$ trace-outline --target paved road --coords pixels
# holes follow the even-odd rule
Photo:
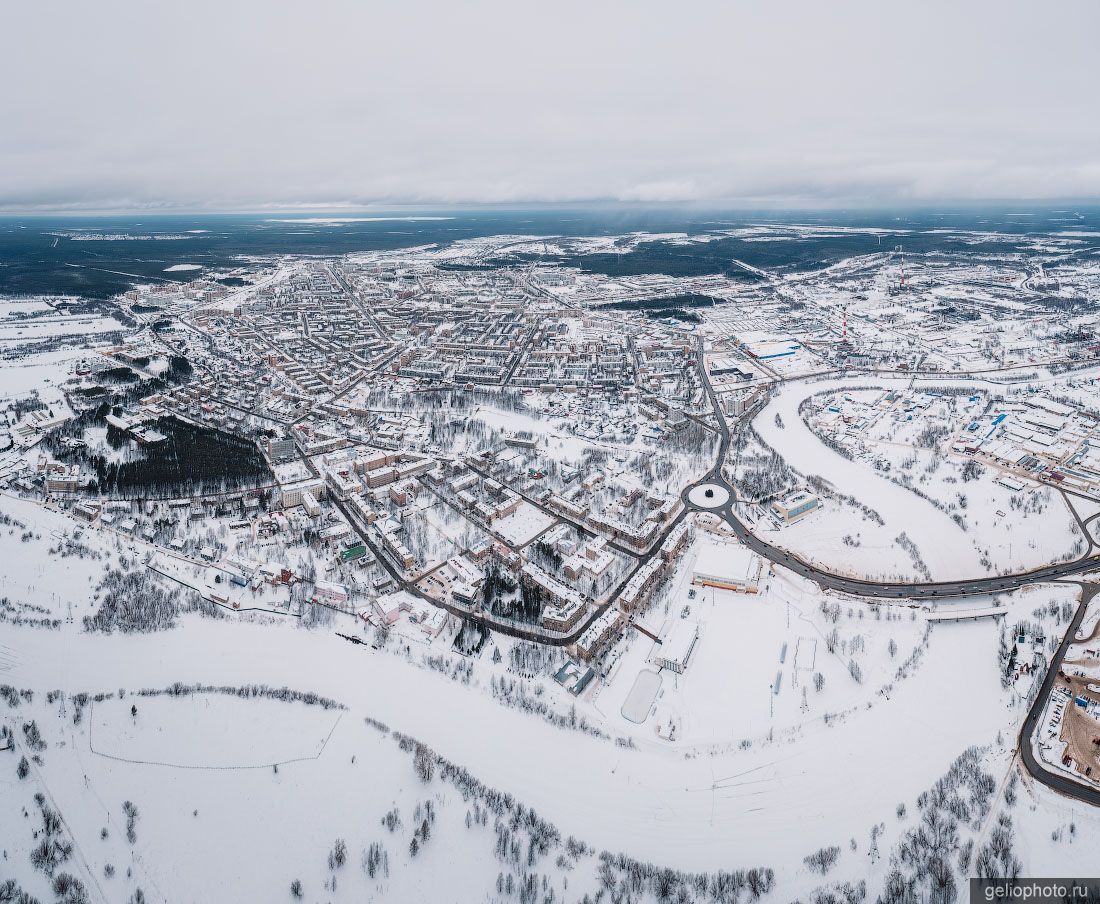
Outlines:
[[[342,513],[350,527],[357,534],[398,587],[414,596],[463,619],[468,619],[484,627],[512,637],[553,646],[563,647],[575,642],[593,621],[610,606],[610,602],[599,607],[572,632],[567,635],[551,635],[536,625],[530,627],[502,621],[427,594],[417,585],[417,581],[409,580],[402,570],[398,568],[371,535],[368,527],[354,510],[340,499],[332,495],[332,501]],[[310,459],[304,458],[306,465],[316,477],[320,475]],[[621,585],[609,599],[613,598],[622,590]]]
[[[1086,524],[1099,516],[1078,521],[1089,544],[1087,554],[1077,561],[1052,565],[1011,575],[944,582],[916,583],[871,582],[833,574],[755,537],[733,512],[736,491],[722,475],[722,467],[729,444],[729,431],[705,372],[700,339],[700,371],[721,425],[722,441],[718,462],[708,475],[697,484],[717,484],[729,492],[730,501],[720,507],[709,509],[693,504],[688,497],[691,487],[683,493],[684,504],[692,509],[713,511],[724,519],[743,542],[759,554],[825,587],[866,597],[932,599],[1014,590],[1032,583],[1048,582],[1100,569],[1100,555],[1087,555],[1095,546]],[[1064,775],[1050,771],[1036,759],[1032,747],[1032,738],[1069,646],[1073,643],[1090,602],[1100,591],[1100,584],[1081,582],[1081,602],[1051,663],[1043,683],[1021,728],[1018,745],[1023,764],[1031,776],[1054,790],[1095,806],[1100,806],[1100,790],[1089,788]]]
[[[515,623],[501,621],[480,611],[472,611],[443,599],[433,597],[421,590],[415,581],[409,580],[372,538],[366,525],[362,523],[355,511],[334,496],[332,500],[344,515],[349,525],[358,535],[377,560],[400,588],[425,601],[452,614],[472,621],[488,629],[516,638],[555,647],[566,647],[576,642],[592,624],[610,608],[643,562],[639,560],[623,577],[604,603],[600,604],[571,631],[567,634],[552,634],[536,625],[527,626]],[[663,540],[690,513],[683,509],[679,515],[666,526],[657,545],[658,550]],[[646,558],[659,554],[653,551]]]
[[[1034,756],[1032,740],[1044,708],[1050,695],[1069,646],[1073,643],[1090,602],[1100,590],[1100,584],[1082,584],[1081,602],[1062,642],[1052,660],[1042,685],[1023,723],[1018,741],[1020,755],[1026,769],[1032,777],[1054,790],[1095,806],[1100,806],[1100,790],[1089,788],[1063,774],[1051,771]]]

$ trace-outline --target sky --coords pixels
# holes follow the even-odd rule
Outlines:
[[[648,2],[485,0],[310,0],[99,1],[92,3],[26,2],[6,5],[0,48],[0,211],[67,210],[333,208],[381,205],[612,201],[816,204],[1100,198],[1100,109],[1094,68],[1100,6],[1095,0],[927,0],[903,3],[886,0],[691,0]]]

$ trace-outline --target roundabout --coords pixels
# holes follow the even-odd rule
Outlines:
[[[729,490],[717,483],[703,483],[692,487],[688,494],[688,500],[696,507],[706,509],[719,509],[726,505],[730,499]]]

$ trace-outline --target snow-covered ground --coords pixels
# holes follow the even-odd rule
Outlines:
[[[116,698],[88,705],[88,749],[98,756],[140,764],[162,765],[177,768],[236,769],[257,768],[320,757],[341,716],[340,712],[307,706],[293,713],[293,720],[285,719],[283,703],[265,698],[248,699],[209,693],[182,697],[160,696],[140,700],[140,723],[131,710],[135,698]],[[232,731],[225,731],[226,724],[234,726]]]
[[[969,484],[957,484],[956,465],[942,467],[918,490],[946,506],[963,488],[974,509],[966,511],[966,528],[941,507],[878,472],[868,460],[847,458],[824,444],[800,417],[799,408],[804,399],[824,393],[858,389],[871,382],[902,391],[914,382],[877,377],[837,379],[785,384],[752,422],[766,443],[780,452],[788,464],[806,476],[816,475],[828,481],[836,490],[873,509],[885,522],[880,526],[849,505],[834,505],[781,530],[763,521],[760,526],[770,541],[831,569],[860,576],[918,578],[925,577],[911,554],[895,540],[903,533],[913,543],[933,580],[982,576],[993,571],[1017,571],[1071,558],[1085,550],[1076,548],[1081,536],[1065,502],[1050,492],[1044,511],[1009,520],[1013,492],[994,483],[992,472]],[[931,453],[901,445],[888,451],[899,461],[915,455],[920,469],[928,466]],[[917,381],[915,385],[938,385],[933,381]],[[955,486],[947,487],[944,478],[954,478]]]
[[[70,377],[72,361],[89,355],[86,350],[75,348],[66,348],[21,358],[0,360],[0,399],[16,399],[38,390],[43,401],[49,403],[44,390],[54,388],[53,400],[62,399],[57,387]]]
[[[914,800],[964,748],[1012,738],[1020,710],[999,688],[996,670],[997,629],[993,622],[937,625],[916,669],[888,695],[827,724],[812,712],[798,733],[686,758],[674,747],[640,729],[633,749],[554,727],[526,713],[502,708],[488,697],[481,680],[465,685],[394,655],[348,644],[327,631],[233,620],[216,622],[189,616],[173,631],[152,636],[80,635],[70,625],[54,631],[0,627],[9,668],[4,681],[17,687],[93,692],[187,683],[287,685],[331,697],[348,706],[317,759],[279,766],[279,771],[186,769],[199,763],[250,766],[314,753],[332,720],[293,717],[289,734],[272,722],[273,708],[299,705],[259,700],[261,712],[247,719],[233,703],[178,700],[139,701],[136,723],[114,704],[93,704],[80,729],[63,731],[43,718],[43,732],[54,732],[41,777],[85,850],[98,842],[98,828],[125,798],[134,800],[144,814],[134,861],[153,882],[174,886],[207,857],[210,865],[186,888],[227,888],[247,897],[255,886],[271,896],[299,874],[313,888],[322,881],[329,836],[344,835],[354,851],[371,843],[383,812],[412,781],[410,769],[366,743],[361,720],[368,715],[423,741],[492,786],[512,792],[563,831],[592,845],[679,868],[703,870],[760,864],[775,868],[788,895],[814,884],[801,858],[821,846],[866,837],[874,820],[890,825],[880,845],[895,838],[895,805]],[[746,679],[731,678],[730,693],[747,692],[756,663],[715,625],[703,639],[713,648],[696,663],[707,676],[726,642],[730,670],[746,669]],[[777,598],[771,611],[748,616],[757,629],[785,624],[785,607]],[[844,854],[836,875],[867,876],[865,854]],[[93,753],[94,749],[131,759],[171,757],[175,767],[124,764]],[[204,708],[163,736],[171,706]],[[692,711],[701,737],[711,737],[705,721],[722,715],[697,703]],[[242,874],[236,867],[241,856],[269,867]],[[126,862],[116,848],[105,846],[101,858]],[[218,815],[215,833],[193,822]],[[457,900],[482,900],[487,887],[482,886]],[[272,825],[279,825],[279,854],[272,852]],[[763,719],[758,703],[744,718]],[[690,667],[682,690],[687,696],[693,678]],[[139,737],[144,726],[162,737]],[[834,672],[825,686],[845,680]],[[1034,593],[1018,605],[1035,606]],[[772,643],[763,658],[776,658]]]
[[[336,837],[346,837],[354,861],[375,840],[389,841],[393,899],[454,885],[465,890],[456,900],[491,899],[500,865],[486,852],[494,837],[465,829],[466,801],[441,787],[430,794],[441,810],[437,838],[469,861],[410,857],[408,828],[399,844],[374,827],[393,804],[407,814],[429,797],[404,755],[362,722],[369,716],[417,738],[591,846],[678,868],[703,871],[763,864],[777,871],[780,897],[805,894],[819,882],[802,859],[824,845],[845,847],[830,878],[884,880],[885,858],[868,868],[866,853],[871,824],[888,824],[876,843],[885,851],[912,822],[892,816],[900,802],[915,812],[915,800],[972,744],[1003,752],[1011,745],[1023,709],[1018,693],[1001,690],[997,672],[998,625],[992,621],[931,626],[925,647],[923,614],[858,601],[827,596],[783,571],[771,576],[758,596],[703,590],[688,599],[689,553],[646,621],[658,628],[688,605],[703,629],[693,660],[682,677],[664,671],[656,713],[637,726],[621,718],[621,703],[653,649],[637,631],[608,682],[575,700],[543,675],[534,682],[558,713],[573,707],[606,737],[570,731],[492,699],[488,685],[506,671],[483,653],[465,683],[417,659],[419,645],[392,640],[388,652],[348,644],[332,632],[362,632],[352,616],[339,616],[331,627],[305,631],[295,620],[259,618],[211,621],[188,614],[173,631],[152,635],[82,635],[79,616],[92,613],[97,575],[130,554],[130,543],[107,531],[83,530],[84,553],[54,559],[46,549],[75,532],[73,518],[4,496],[4,511],[19,522],[0,532],[0,552],[15,565],[6,572],[3,593],[39,604],[63,621],[56,631],[0,625],[4,683],[36,690],[36,707],[52,689],[72,694],[168,687],[174,682],[235,686],[254,683],[317,692],[348,707],[340,718],[294,703],[215,697],[139,699],[136,718],[115,700],[92,703],[80,725],[63,729],[57,707],[38,718],[49,745],[33,776],[69,822],[81,852],[111,900],[126,900],[131,886],[178,889],[200,901],[213,887],[264,900],[283,895],[294,877],[315,891],[332,878],[325,859]],[[1048,587],[1004,597],[1011,618],[1024,618],[1048,600],[1072,599],[1073,587]],[[338,891],[327,898],[352,900],[372,887],[359,870],[337,871]],[[137,844],[120,844],[121,801],[130,799],[141,809]],[[595,889],[595,861],[567,872],[573,890]],[[133,883],[112,885],[101,873],[107,863],[134,869]],[[663,717],[679,721],[674,742],[654,731]],[[1045,859],[1074,850],[1031,839]],[[279,857],[272,853],[272,825],[280,825]],[[16,711],[7,720],[18,736],[24,716]],[[241,857],[264,866],[242,876]],[[836,654],[826,650],[831,629],[838,630]],[[200,716],[173,717],[187,707],[203,707]],[[219,817],[215,832],[200,824],[206,815]],[[859,683],[848,670],[851,658],[862,666]],[[771,690],[781,670],[779,696]],[[908,659],[905,677],[894,673]]]
[[[546,529],[553,523],[553,518],[526,502],[522,502],[515,512],[496,521],[493,525],[494,531],[511,543],[521,545],[528,543]]]
[[[675,727],[673,747],[690,751],[725,749],[766,741],[769,736],[798,734],[807,726],[823,724],[868,703],[884,700],[883,687],[894,682],[896,669],[921,645],[925,630],[924,616],[907,606],[852,604],[828,595],[782,568],[766,579],[760,594],[690,586],[695,559],[694,547],[684,556],[660,609],[646,613],[645,620],[664,637],[684,618],[700,624],[700,635],[684,675],[661,669],[662,682],[651,714],[639,731],[620,715],[638,673],[652,667],[661,647],[641,632],[631,632],[628,648],[593,701],[597,710],[614,728],[615,734],[631,734],[639,740],[653,740],[655,731]],[[849,671],[852,661],[858,664],[858,682]]]

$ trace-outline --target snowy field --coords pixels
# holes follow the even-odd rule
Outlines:
[[[0,304],[0,322],[6,318],[21,319],[28,316],[35,316],[47,314],[54,310],[51,305],[40,299],[1,299]]]
[[[59,542],[71,537],[79,527],[73,520],[58,513],[44,510],[34,503],[5,494],[0,494],[0,513],[12,519],[13,523],[0,525],[0,558],[5,563],[0,572],[0,594],[21,603],[26,602],[46,608],[56,617],[73,617],[77,619],[92,612],[91,592],[105,569],[116,544],[105,534],[91,532],[82,547],[86,547],[85,553],[63,557],[49,550],[59,548]]]
[[[92,315],[72,315],[68,316],[37,316],[19,320],[7,319],[0,319],[0,343],[17,342],[32,342],[62,336],[88,336],[121,330],[124,326],[114,318]]]
[[[395,803],[404,813],[429,796],[446,812],[448,862],[423,860],[390,880],[394,900],[443,877],[472,891],[454,900],[481,901],[495,880],[496,867],[484,857],[486,839],[461,828],[467,806],[439,790],[419,789],[407,757],[362,727],[366,715],[418,738],[494,787],[510,790],[560,829],[592,845],[680,868],[703,870],[760,864],[776,869],[785,896],[799,894],[815,883],[801,859],[818,847],[856,838],[860,851],[843,855],[835,875],[864,876],[868,830],[876,818],[888,823],[879,845],[891,844],[903,827],[893,814],[898,802],[912,802],[971,744],[1010,743],[1021,709],[1014,696],[1001,694],[996,674],[997,629],[993,622],[936,625],[916,669],[891,692],[826,724],[814,711],[801,728],[742,748],[730,744],[685,758],[643,725],[632,749],[552,726],[524,712],[501,708],[484,693],[488,664],[478,663],[474,683],[462,684],[389,653],[354,647],[325,631],[235,620],[214,622],[188,616],[177,629],[157,636],[77,636],[69,625],[56,632],[0,627],[12,666],[3,680],[17,687],[79,691],[130,689],[123,703],[94,704],[76,731],[40,718],[50,742],[40,773],[98,873],[106,861],[137,864],[148,888],[188,888],[195,901],[216,886],[267,900],[281,894],[295,876],[314,890],[328,878],[325,856],[335,837],[346,837],[353,854],[381,837],[377,821]],[[773,634],[758,658],[728,635],[713,610],[696,666],[713,679],[725,645],[732,648],[725,693],[743,694],[759,680],[750,665],[773,665],[786,621],[785,605],[762,596],[750,605],[774,609],[746,614],[750,625]],[[140,698],[135,722],[124,703],[139,687],[166,687],[175,681],[233,685],[259,683],[313,690],[348,706],[326,745],[321,741],[334,719],[299,704],[261,700]],[[142,812],[133,859],[113,841],[87,853],[108,821],[117,838],[120,802],[133,799]],[[692,666],[680,690],[697,736],[711,739],[716,732],[706,723],[724,714],[692,701]],[[157,759],[181,745],[190,751],[172,767],[122,763],[91,752],[133,750]],[[319,757],[270,769],[208,770],[185,768],[199,763],[246,766],[317,752]],[[347,870],[332,900],[352,900],[365,891],[360,872]],[[1041,596],[1071,594],[1068,588],[1009,598],[1011,606],[1028,612]],[[173,707],[204,709],[165,736]],[[408,831],[399,851],[389,847],[394,871],[407,857]],[[243,874],[235,867],[242,855],[265,868]],[[844,676],[833,671],[825,686],[843,687]],[[759,702],[740,718],[762,719]],[[271,825],[279,825],[280,845],[272,846]],[[240,762],[253,737],[257,754]],[[796,637],[813,633],[793,620]],[[466,866],[453,851],[471,851]],[[580,872],[569,880],[584,888]],[[246,717],[240,705],[258,708]]]
[[[838,640],[834,650],[827,648],[832,624],[823,621],[819,608],[820,595],[799,588],[792,580],[791,585],[776,587],[773,594],[739,594],[707,588],[700,596],[694,611],[701,622],[701,640],[693,662],[683,676],[670,675],[671,682],[663,702],[682,718],[681,739],[686,743],[765,738],[769,732],[799,727],[882,696],[879,689],[892,680],[894,670],[920,641],[924,624],[886,609],[898,622],[875,623],[873,615],[863,619],[844,616],[839,626],[845,633],[843,651]],[[861,681],[855,681],[849,673],[849,661],[861,663]],[[891,638],[898,645],[892,657],[886,649]],[[815,675],[824,678],[822,690],[815,689]],[[848,657],[848,643],[860,649]]]
[[[692,547],[682,559],[660,610],[648,612],[644,618],[664,635],[684,616],[700,623],[700,636],[685,674],[661,669],[661,680],[642,732],[614,719],[621,709],[629,710],[636,677],[651,670],[661,648],[644,635],[632,631],[626,652],[594,700],[597,710],[614,725],[616,733],[625,732],[650,741],[658,730],[667,738],[669,726],[675,728],[673,745],[684,750],[710,750],[763,742],[771,736],[797,733],[808,725],[824,723],[869,702],[883,700],[882,687],[893,682],[897,668],[921,645],[925,629],[924,616],[906,606],[848,604],[783,570],[767,579],[761,593],[753,594],[690,586],[696,551]],[[859,681],[850,672],[852,662],[857,663]]]
[[[609,737],[599,738],[561,728],[490,699],[488,685],[505,670],[484,656],[472,663],[471,681],[455,681],[409,654],[352,646],[332,633],[361,630],[349,616],[318,630],[237,618],[215,622],[186,615],[175,630],[154,636],[79,635],[80,615],[92,612],[96,576],[129,550],[107,532],[85,530],[86,553],[59,560],[45,551],[77,527],[71,518],[4,496],[2,510],[25,524],[0,531],[8,571],[3,593],[37,602],[63,618],[56,632],[0,624],[0,663],[5,684],[35,689],[35,703],[2,715],[16,733],[32,712],[48,744],[25,785],[0,777],[35,818],[34,790],[44,789],[79,844],[75,862],[108,900],[127,901],[134,887],[168,900],[285,899],[292,880],[301,879],[308,900],[421,899],[451,887],[456,901],[494,900],[497,873],[520,871],[512,861],[496,859],[494,825],[466,827],[467,802],[450,786],[417,778],[410,755],[362,721],[369,716],[418,738],[492,787],[506,791],[587,845],[678,868],[705,871],[762,865],[777,871],[776,901],[805,894],[822,881],[802,861],[816,849],[836,843],[843,850],[829,880],[867,878],[872,889],[885,879],[886,857],[867,868],[871,824],[886,823],[875,843],[885,852],[916,819],[916,800],[969,745],[981,745],[999,780],[1009,777],[1010,750],[1023,708],[1015,692],[1002,690],[997,677],[998,628],[994,622],[936,625],[907,677],[896,681],[893,669],[921,644],[923,617],[877,621],[865,603],[842,600],[836,622],[821,611],[822,595],[786,574],[773,575],[759,597],[702,590],[689,604],[703,631],[694,659],[682,677],[664,671],[655,714],[636,726],[621,717],[621,703],[652,652],[652,642],[636,632],[608,685],[575,701],[546,679],[544,696],[560,709],[573,705]],[[1043,814],[1019,847],[1040,863],[1071,864],[1078,850],[1097,850],[1095,820],[1027,785],[1022,803]],[[138,698],[136,717],[126,704],[141,687],[164,688],[177,681],[235,686],[256,683],[315,691],[348,707],[341,715],[296,703],[227,697]],[[571,870],[545,857],[538,869],[567,901],[596,890],[597,861],[581,854]],[[1046,599],[1071,599],[1072,587],[1042,588],[1004,598],[1013,617],[1025,617]],[[12,856],[24,862],[34,841],[17,809],[0,817]],[[687,555],[652,624],[680,617],[691,560]],[[430,799],[437,810],[431,840],[412,856],[413,812]],[[384,844],[391,870],[388,880],[367,877],[358,862],[374,842]],[[71,694],[119,693],[127,697],[92,702],[74,727]],[[124,800],[139,807],[135,844],[125,841]],[[349,863],[330,869],[326,861],[338,837],[347,840]],[[655,727],[666,716],[681,726],[675,742],[656,736]],[[404,828],[391,834],[380,822],[393,806],[401,811]],[[68,695],[65,717],[44,696],[57,687]],[[829,655],[825,640],[835,626],[847,653]],[[850,676],[852,657],[862,666],[862,682]],[[77,623],[63,622],[70,601]],[[780,695],[768,694],[780,670]]]
[[[112,699],[88,705],[88,747],[98,756],[134,763],[205,769],[242,769],[266,767],[320,757],[339,719],[339,714],[316,707],[305,707],[287,720],[284,703],[263,698],[244,699],[209,693],[181,697],[163,696],[141,700],[138,715],[131,715],[132,698]],[[225,731],[226,725],[233,725],[233,731]]]
[[[37,390],[41,393],[43,401],[49,403],[49,399],[60,401],[62,397],[57,387],[70,377],[72,361],[88,355],[86,350],[71,348],[47,352],[29,357],[0,360],[0,399],[16,399]],[[44,390],[53,388],[53,394],[48,398]]]
[[[126,763],[92,750],[87,743],[93,732],[80,726],[57,734],[29,780],[8,788],[8,802],[36,810],[31,791],[40,787],[65,817],[72,835],[79,841],[75,860],[88,866],[89,883],[108,901],[125,901],[140,887],[150,901],[290,901],[290,882],[300,880],[308,900],[355,900],[381,896],[397,901],[427,900],[438,887],[491,889],[498,869],[490,854],[494,839],[491,827],[464,828],[467,806],[460,795],[436,782],[425,787],[415,775],[410,756],[360,719],[298,703],[209,695],[204,699],[127,697],[112,702],[122,725],[130,722],[129,703],[136,699],[139,710],[135,723],[115,738],[124,750],[138,749],[191,762],[164,764]],[[429,840],[415,859],[407,851],[417,808],[430,802],[436,810]],[[374,841],[384,845],[390,872],[370,879],[361,866],[362,854]],[[10,805],[1,818],[7,847],[30,839],[26,820],[12,825]],[[256,752],[280,764],[226,763],[227,753],[237,757],[255,744]],[[329,869],[327,857],[340,837],[347,841],[347,864]],[[127,842],[123,801],[132,801],[137,809],[134,844]],[[381,824],[384,815],[396,808],[403,824],[392,833]],[[24,881],[24,887],[51,901],[44,882]],[[53,727],[39,706],[34,714],[46,733]],[[170,745],[154,734],[161,726],[174,732]],[[307,752],[318,756],[286,762],[286,755]],[[101,725],[93,728],[97,748],[102,740]],[[324,731],[325,747],[317,749],[316,736]],[[103,873],[108,864],[116,869],[110,878]]]
[[[316,489],[316,509],[266,500],[204,505],[191,488],[163,488],[183,499],[108,505],[95,523],[0,492],[0,887],[13,874],[34,897],[53,902],[47,858],[52,850],[97,901],[455,901],[470,904],[869,904],[883,892],[892,866],[924,870],[913,900],[926,901],[928,859],[918,868],[909,854],[951,814],[944,846],[960,879],[976,871],[982,851],[1011,830],[1022,874],[1072,874],[1100,858],[1100,811],[1064,800],[1020,772],[1016,742],[1035,689],[1079,598],[1071,582],[931,604],[874,601],[828,592],[762,561],[758,593],[735,593],[691,584],[707,518],[588,663],[572,650],[482,630],[461,614],[447,616],[368,559],[340,561],[354,537],[341,512]],[[422,586],[447,593],[471,566],[454,563],[435,570],[470,548],[490,592],[474,598],[515,600],[515,562],[475,550],[490,534],[597,601],[644,555],[604,557],[573,527],[538,543],[567,511],[599,534],[676,523],[681,492],[716,463],[719,433],[704,390],[709,359],[741,360],[732,339],[762,353],[753,370],[785,377],[722,466],[768,468],[762,441],[797,472],[793,485],[821,492],[825,504],[810,516],[783,528],[761,506],[735,501],[760,537],[840,574],[913,580],[980,577],[1067,560],[1096,549],[1077,522],[1100,516],[1100,501],[1066,496],[1031,481],[1014,491],[953,442],[992,416],[993,399],[1047,393],[1049,404],[1095,406],[1095,370],[1057,373],[1056,359],[982,380],[967,376],[963,396],[931,392],[947,379],[868,375],[803,379],[844,364],[873,335],[916,370],[925,358],[905,332],[931,331],[933,312],[890,290],[881,257],[836,262],[824,272],[758,273],[761,282],[725,286],[734,304],[702,308],[703,324],[677,322],[602,306],[635,297],[722,292],[721,276],[604,278],[571,267],[526,265],[512,291],[496,255],[625,251],[659,240],[685,246],[719,237],[643,234],[546,240],[523,235],[367,254],[339,264],[289,260],[230,292],[200,282],[175,296],[170,279],[136,293],[168,320],[165,332],[148,331],[131,348],[160,375],[176,350],[195,362],[189,417],[221,417],[218,408],[272,405],[315,439],[385,437],[404,460],[435,467],[367,496],[379,526],[390,516],[402,526]],[[932,344],[926,362],[955,370],[1025,362],[1032,348],[1081,349],[1097,327],[1091,316],[1055,338],[1033,304],[1018,301],[1019,319],[1000,323],[982,307],[978,320]],[[507,338],[509,373],[522,379],[498,393],[398,375],[424,351],[458,373],[446,345],[478,347],[467,333],[488,309],[483,340]],[[367,342],[378,370],[322,370],[334,330],[351,309],[337,302],[307,336],[296,293],[336,298],[326,286],[341,267],[386,340],[375,346],[368,329],[332,341]],[[55,407],[78,356],[104,361],[90,346],[0,361],[0,400],[8,410],[32,391]],[[0,346],[59,339],[75,327],[100,343],[120,322],[98,315],[60,315],[39,301],[0,303]],[[989,305],[1034,277],[981,263],[976,269],[987,287],[943,286],[927,291],[928,303]],[[1087,619],[1061,682],[1091,683],[1099,673],[1100,606]],[[552,346],[552,371],[601,368],[600,382],[568,392],[526,366]],[[816,227],[757,225],[733,232],[749,241],[805,240]],[[505,485],[537,502],[487,524]],[[82,438],[116,465],[106,426],[88,427]],[[1055,737],[1072,695],[1053,703],[1041,728]],[[546,338],[555,294],[570,299],[556,333]],[[301,461],[277,466],[280,481],[314,477]],[[304,365],[274,367],[256,336]],[[12,448],[34,468],[39,454],[66,454],[44,441],[29,452]],[[296,382],[312,401],[293,410],[298,398],[271,401]],[[426,331],[408,311],[449,310]],[[466,262],[474,269],[435,273],[430,260]],[[852,305],[851,346],[834,338]],[[166,273],[201,270],[198,263],[158,264]],[[785,333],[787,320],[804,322],[804,336]],[[694,637],[685,663],[668,658]],[[545,278],[550,288],[512,304]],[[220,299],[207,308],[195,295],[210,291]],[[40,436],[4,426],[26,443]]]

